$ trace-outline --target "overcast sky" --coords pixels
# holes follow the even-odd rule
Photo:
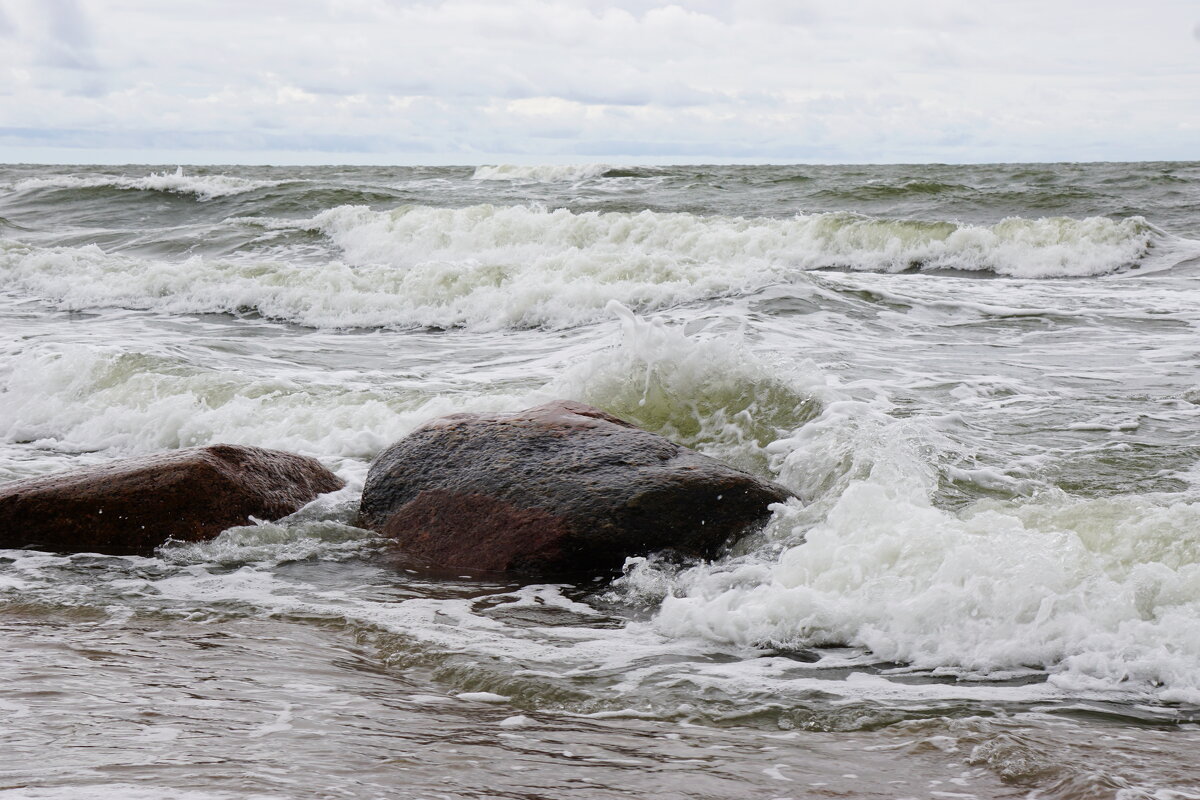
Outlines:
[[[599,2],[591,0],[205,0],[0,0],[0,162],[274,163],[713,162],[725,161],[874,162],[1200,159],[1200,0],[712,0]]]

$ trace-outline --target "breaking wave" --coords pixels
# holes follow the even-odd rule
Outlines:
[[[1187,495],[1129,494],[1106,498],[1078,498],[1052,492],[1034,498],[984,499],[957,511],[938,507],[932,500],[943,461],[937,433],[919,419],[898,419],[832,385],[819,367],[801,362],[786,368],[751,354],[738,335],[690,337],[677,327],[642,320],[618,305],[607,307],[621,321],[621,340],[566,368],[547,382],[508,393],[483,392],[448,398],[436,389],[406,392],[402,386],[326,385],[199,368],[181,359],[98,347],[41,345],[13,355],[0,376],[0,415],[3,438],[69,448],[139,452],[226,440],[316,453],[356,483],[375,453],[428,417],[450,411],[523,407],[559,395],[588,401],[738,465],[774,477],[800,493],[805,502],[780,509],[768,529],[717,561],[684,566],[634,558],[612,594],[619,600],[658,606],[649,624],[658,636],[739,648],[853,647],[873,661],[974,680],[1048,673],[1049,689],[1074,696],[1117,691],[1188,703],[1200,703],[1200,633],[1193,622],[1200,611],[1200,502]]]
[[[68,189],[111,188],[121,190],[145,191],[192,195],[203,201],[245,193],[261,188],[277,185],[277,182],[256,180],[224,175],[185,175],[180,166],[174,173],[164,172],[136,178],[103,175],[85,176],[68,175],[39,178],[28,178],[13,183],[12,190],[25,191],[45,189]]]
[[[654,282],[663,269],[671,280],[679,269],[701,264],[720,264],[722,269],[758,272],[760,282],[775,279],[787,270],[831,268],[891,273],[911,269],[949,269],[979,271],[1024,278],[1076,277],[1106,274],[1138,263],[1164,235],[1142,218],[1010,218],[990,226],[873,218],[843,213],[811,214],[782,219],[702,216],[686,213],[574,212],[537,206],[477,206],[457,209],[408,206],[389,211],[374,211],[364,206],[342,206],[319,214],[309,224],[332,238],[354,263],[407,265],[422,259],[459,262],[469,258],[486,263],[557,265],[570,269],[617,271],[631,279]]]
[[[490,409],[519,402],[500,394],[454,397],[392,385],[314,383],[283,375],[250,376],[238,371],[201,367],[175,355],[151,354],[100,346],[46,346],[31,347],[9,356],[0,372],[0,441],[21,442],[43,449],[68,453],[103,452],[114,454],[144,453],[224,442],[285,449],[319,458],[353,481],[362,479],[368,462],[381,450],[430,417],[483,407]]]
[[[751,354],[737,336],[695,337],[612,306],[621,323],[621,339],[541,385],[510,394],[483,393],[453,398],[391,388],[324,386],[199,369],[183,361],[94,347],[39,347],[12,359],[0,393],[0,418],[10,421],[4,438],[131,452],[224,441],[282,447],[319,455],[356,485],[375,453],[428,417],[450,411],[522,407],[556,395],[587,400],[726,460],[781,480],[806,498],[779,510],[769,528],[719,560],[687,566],[634,558],[612,593],[613,599],[656,606],[648,627],[667,641],[692,640],[723,648],[853,648],[871,663],[905,664],[893,669],[962,677],[968,682],[1047,674],[1049,692],[1073,696],[1124,692],[1168,702],[1200,703],[1200,678],[1193,667],[1200,657],[1200,503],[1186,495],[1130,494],[1106,498],[1078,498],[1059,493],[1007,500],[985,499],[954,512],[931,502],[940,467],[938,435],[918,420],[896,419],[872,405],[852,400],[814,365],[798,364],[790,372]],[[273,536],[289,543],[295,535],[277,527],[253,534]],[[342,540],[353,531],[322,522]]]
[[[1170,260],[1178,248],[1144,219],[1009,219],[992,226],[886,220],[843,214],[817,214],[784,219],[698,216],[686,213],[582,213],[531,206],[478,205],[461,208],[407,206],[388,211],[341,205],[305,221],[259,220],[252,223],[280,230],[310,231],[328,237],[345,260],[294,261],[279,253],[167,261],[107,253],[97,246],[44,248],[0,241],[0,273],[8,284],[72,310],[111,306],[179,312],[251,312],[312,327],[469,327],[483,329],[575,326],[605,319],[605,305],[614,300],[640,312],[747,293],[794,279],[804,271],[826,268],[883,272],[949,269],[1031,278],[1094,276]]]
[[[823,376],[814,365],[784,368],[755,357],[736,336],[695,338],[660,322],[643,320],[615,302],[605,312],[621,321],[618,341],[577,360],[565,369],[557,365],[522,385],[445,392],[446,375],[432,387],[413,383],[411,377],[365,374],[359,382],[298,380],[291,371],[251,373],[196,364],[179,351],[152,353],[99,345],[40,344],[8,348],[0,365],[0,440],[72,452],[140,453],[225,442],[287,449],[347,465],[351,479],[384,448],[433,416],[470,410],[515,410],[559,398],[582,400],[629,419],[646,428],[764,475],[772,474],[767,446],[784,432],[815,416],[825,390]]]
[[[567,182],[583,180],[604,176],[613,168],[603,164],[587,164],[585,165],[508,165],[478,166],[472,176],[472,180],[483,181]]]
[[[898,671],[926,671],[973,680],[1013,678],[1045,670],[1050,685],[1065,693],[1126,692],[1169,702],[1200,703],[1200,634],[1194,623],[1200,607],[1200,501],[1187,494],[1130,494],[1107,498],[1076,498],[1055,491],[1032,499],[982,500],[958,512],[938,507],[931,501],[937,478],[936,437],[917,424],[881,416],[859,403],[830,402],[815,420],[771,444],[783,481],[805,494],[810,504],[778,513],[756,549],[724,560],[682,568],[648,559],[631,559],[616,591],[620,597],[660,602],[653,624],[663,634],[742,647],[770,647],[789,650],[834,646],[856,647],[882,662],[907,665]]]

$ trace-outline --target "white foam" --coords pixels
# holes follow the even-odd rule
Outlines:
[[[498,725],[505,728],[520,728],[529,727],[536,724],[535,720],[525,715],[515,715],[501,720]]]
[[[846,407],[831,403],[821,419],[773,447],[784,452],[783,476],[809,493],[823,491],[812,507],[776,516],[768,543],[758,552],[674,574],[649,561],[630,564],[627,591],[664,597],[655,625],[662,633],[743,646],[807,647],[833,643],[863,648],[879,659],[977,677],[1038,665],[1051,671],[1051,685],[1069,692],[1124,691],[1149,693],[1166,700],[1200,703],[1200,512],[1200,501],[1175,496],[1129,495],[1107,499],[1077,499],[1053,494],[1022,501],[985,501],[957,513],[932,506],[930,468],[904,440],[900,422],[878,428],[865,411],[852,434]],[[848,443],[865,437],[876,442],[864,452]],[[851,453],[863,463],[857,468],[844,462]]]
[[[123,190],[152,191],[179,194],[191,194],[202,200],[207,200],[245,193],[260,188],[277,185],[277,182],[249,179],[225,175],[185,175],[181,166],[174,172],[152,173],[142,177],[109,176],[101,175],[84,176],[68,175],[24,179],[12,184],[13,191],[23,191],[50,188],[68,189],[109,187]]]
[[[109,450],[115,454],[149,452],[222,442],[279,448],[317,457],[351,481],[360,481],[367,462],[378,452],[432,416],[480,407],[507,407],[517,401],[504,395],[445,396],[411,391],[382,391],[376,387],[341,383],[333,375],[327,384],[286,377],[263,377],[198,367],[179,358],[124,351],[115,347],[80,345],[41,345],[26,348],[6,359],[0,372],[0,440],[29,442],[36,447],[80,451]]]
[[[466,701],[479,702],[493,704],[499,704],[511,702],[511,697],[490,692],[462,692],[455,695],[457,698]]]
[[[571,366],[545,388],[548,395],[582,399],[643,427],[750,471],[771,475],[769,447],[782,430],[791,431],[816,414],[821,404],[839,396],[825,373],[809,360],[766,360],[750,352],[740,334],[698,337],[686,335],[681,327],[638,317],[631,310],[614,301],[606,309],[622,321],[619,344]]]
[[[518,409],[562,396],[589,402],[728,461],[766,475],[772,457],[766,448],[782,429],[789,430],[814,413],[828,393],[825,376],[813,364],[783,365],[757,359],[736,336],[689,337],[678,328],[638,318],[616,303],[607,311],[622,320],[617,347],[587,346],[569,367],[546,383],[510,392],[481,386],[479,390],[448,393],[405,378],[382,382],[378,376],[337,373],[315,381],[311,374],[286,370],[274,374],[199,366],[178,352],[143,352],[146,347],[47,343],[13,345],[0,364],[0,441],[19,441],[54,451],[135,454],[224,442],[278,448],[317,457],[357,487],[368,464],[380,451],[431,417],[459,411]],[[239,540],[239,552],[292,535],[261,525]],[[24,463],[24,475],[62,468],[61,464]],[[317,536],[338,540],[344,533],[323,527]]]
[[[342,206],[320,214],[307,224],[331,238],[357,270],[378,271],[375,283],[398,298],[406,297],[412,319],[428,324],[488,327],[571,326],[607,318],[606,305],[612,299],[643,312],[702,299],[751,291],[784,278],[791,269],[784,261],[774,261],[724,228],[690,215],[575,213],[532,206],[478,206],[456,209],[413,206],[380,213],[361,206]]]
[[[1141,218],[1010,218],[991,226],[879,219],[843,213],[812,214],[780,219],[704,216],[682,213],[574,212],[521,205],[505,207],[482,205],[456,209],[409,206],[379,213],[362,206],[342,206],[319,214],[310,225],[332,237],[354,263],[412,264],[417,258],[455,261],[470,257],[483,263],[554,258],[578,270],[590,261],[593,270],[621,268],[634,277],[652,277],[656,270],[681,269],[684,264],[757,265],[760,280],[789,269],[839,268],[890,273],[910,268],[975,270],[1029,278],[1102,275],[1136,263],[1163,234]]]
[[[483,181],[563,182],[579,181],[602,176],[612,168],[604,164],[583,164],[579,165],[485,165],[477,167],[472,176],[472,180]]]
[[[1052,683],[1033,688],[1006,687],[1004,699],[1130,692],[1195,703],[1200,696],[1200,504],[1194,496],[1131,494],[1105,499],[1076,499],[1051,493],[1024,500],[981,502],[957,512],[935,507],[930,499],[943,461],[936,424],[889,416],[886,402],[855,400],[812,364],[768,361],[754,356],[736,335],[696,337],[612,305],[621,322],[622,340],[573,366],[544,387],[519,394],[430,399],[427,395],[389,397],[370,388],[241,376],[99,346],[33,345],[5,360],[0,373],[0,437],[80,448],[146,451],[222,440],[261,444],[314,454],[358,480],[373,454],[430,416],[455,410],[517,408],[555,394],[587,400],[765,475],[772,473],[807,500],[779,509],[770,528],[727,559],[681,571],[650,560],[634,561],[621,588],[626,600],[663,602],[651,628],[638,624],[613,632],[567,627],[517,631],[473,610],[473,599],[314,605],[321,613],[345,613],[450,651],[514,658],[548,674],[620,672],[613,698],[639,697],[640,688],[676,672],[670,665],[631,668],[639,656],[743,649],[764,643],[788,647],[840,644],[922,669],[977,678],[1006,675],[1031,666],[1049,669]],[[243,529],[172,561],[187,564],[258,559],[269,562],[272,545],[285,555],[356,544],[358,534],[318,514],[311,523]],[[248,604],[308,608],[261,585],[262,573],[193,576],[157,586],[168,596],[242,599]],[[690,678],[735,694],[754,680],[784,692],[788,659],[756,659],[762,675],[752,676],[744,662],[729,676],[717,665],[695,667]],[[517,601],[574,614],[587,612],[536,588],[525,588]],[[918,692],[887,681],[838,688],[850,697]],[[965,685],[936,692],[986,698],[987,687]],[[37,576],[23,571],[16,579],[33,583]]]
[[[1140,261],[1160,234],[1142,220],[1008,220],[991,227],[887,221],[831,214],[781,219],[751,219],[655,213],[579,213],[535,207],[482,205],[455,209],[409,206],[385,212],[361,206],[339,206],[300,223],[266,222],[278,226],[311,229],[327,235],[343,252],[346,262],[303,263],[257,256],[169,261],[110,254],[96,246],[42,249],[0,241],[0,274],[7,284],[70,309],[121,307],[175,312],[253,312],[313,327],[471,327],[479,329],[576,326],[607,318],[606,305],[613,299],[641,313],[717,297],[740,295],[795,278],[802,271],[827,267],[889,272],[914,266],[979,270],[1030,278],[1107,274]]]
[[[246,734],[248,738],[260,738],[289,731],[294,729],[292,722],[294,718],[292,713],[293,705],[286,702],[274,721],[259,726]]]
[[[895,418],[886,400],[856,401],[814,366],[783,371],[739,350],[737,338],[687,338],[678,329],[640,320],[616,308],[624,320],[622,346],[568,372],[563,380],[633,418],[646,400],[648,421],[671,408],[656,428],[733,461],[768,469],[807,501],[780,509],[765,535],[726,559],[685,570],[650,559],[631,559],[617,596],[637,604],[662,602],[653,624],[662,634],[734,647],[843,645],[869,652],[872,658],[968,677],[1001,679],[1034,666],[1051,671],[1051,682],[1039,688],[1006,687],[1001,693],[1011,698],[1112,692],[1149,694],[1166,701],[1200,703],[1200,496],[1133,494],[1104,499],[1083,499],[1046,492],[1029,499],[981,501],[959,512],[937,508],[931,500],[942,474],[952,469],[956,445],[940,432],[937,420]],[[757,387],[756,405],[738,413],[739,387]],[[712,400],[719,410],[704,409],[692,423],[689,405]],[[918,690],[880,681],[880,687],[915,697]],[[804,396],[813,399],[802,412],[784,412]],[[939,685],[929,691],[958,692]]]

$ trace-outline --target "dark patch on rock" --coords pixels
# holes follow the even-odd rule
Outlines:
[[[252,523],[251,517],[272,521],[293,513],[320,494],[340,489],[345,483],[314,459],[279,451],[235,445],[215,445],[134,458],[55,475],[0,485],[0,548],[29,547],[56,552],[94,552],[119,555],[148,554],[168,540],[195,541],[213,538],[227,528]]]
[[[619,566],[626,557],[667,549],[694,556],[708,556],[769,517],[769,505],[795,496],[787,489],[728,466],[582,403],[558,401],[517,413],[488,415],[458,414],[432,420],[382,453],[371,466],[362,497],[358,524],[394,538],[406,554],[434,567],[484,571],[593,572]]]

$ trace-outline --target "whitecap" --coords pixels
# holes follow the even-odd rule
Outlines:
[[[124,190],[147,191],[194,195],[202,201],[245,193],[261,188],[278,185],[275,181],[254,180],[228,175],[186,175],[181,166],[174,172],[151,173],[147,176],[134,178],[123,176],[94,175],[88,176],[67,175],[22,179],[11,186],[14,191],[24,191],[42,189],[70,189],[107,187]]]
[[[476,168],[472,176],[472,180],[483,181],[548,182],[567,182],[584,180],[602,176],[612,168],[605,164],[583,164],[579,165],[483,165]]]

